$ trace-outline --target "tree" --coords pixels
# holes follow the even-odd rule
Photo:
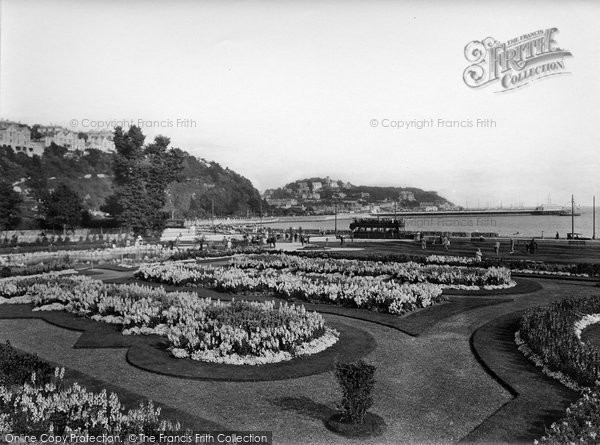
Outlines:
[[[115,175],[114,184],[115,192],[113,197],[107,199],[107,203],[112,211],[113,216],[117,217],[120,222],[136,234],[150,234],[157,235],[164,230],[167,214],[163,211],[166,201],[166,189],[170,183],[179,179],[179,175],[182,169],[182,153],[178,150],[169,149],[170,140],[163,136],[157,136],[154,142],[144,147],[145,136],[138,127],[132,126],[126,133],[119,127],[115,128],[114,140],[116,152],[113,167]]]
[[[44,219],[45,225],[49,227],[60,227],[64,229],[73,228],[80,225],[84,208],[81,197],[74,191],[64,184],[60,184],[56,189],[42,198],[42,212]]]
[[[0,181],[0,230],[10,230],[16,227],[20,221],[20,211],[19,206],[21,203],[21,196],[16,192],[14,190],[10,183],[4,181]]]

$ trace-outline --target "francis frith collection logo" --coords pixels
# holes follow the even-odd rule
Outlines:
[[[499,88],[497,92],[503,92],[513,90],[528,85],[534,81],[551,76],[566,74],[565,57],[573,56],[570,51],[558,47],[555,38],[558,31],[557,27],[540,30],[514,38],[503,43],[496,41],[492,36],[479,41],[473,41],[465,46],[465,57],[472,64],[464,70],[463,77],[465,84],[472,88],[478,88],[493,84],[497,84]]]

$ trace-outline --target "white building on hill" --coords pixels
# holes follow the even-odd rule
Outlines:
[[[8,121],[0,121],[0,146],[9,146],[17,153],[22,152],[29,156],[35,154],[42,155],[44,148],[44,143],[41,141],[31,141],[31,130],[25,125]]]

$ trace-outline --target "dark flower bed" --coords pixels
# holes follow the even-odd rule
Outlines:
[[[593,386],[600,377],[600,352],[593,347],[581,342],[575,334],[574,325],[585,314],[600,313],[600,300],[596,296],[586,298],[568,298],[544,307],[531,308],[522,316],[520,323],[520,334],[522,339],[534,353],[541,357],[548,368],[553,371],[560,371],[582,386]]]
[[[572,379],[579,385],[585,387],[582,398],[567,409],[566,417],[552,425],[540,442],[551,444],[569,444],[573,443],[596,444],[600,439],[600,397],[598,383],[600,379],[600,352],[595,348],[581,341],[575,333],[575,323],[585,315],[600,313],[600,300],[595,296],[583,298],[567,298],[548,306],[529,309],[520,320],[519,330],[521,338],[534,353],[539,356],[548,369],[560,372]]]
[[[50,377],[54,373],[54,368],[34,355],[18,351],[12,347],[8,341],[4,344],[0,344],[0,385],[4,386],[21,385],[31,379],[31,374],[35,371],[38,382],[45,383],[49,381]]]

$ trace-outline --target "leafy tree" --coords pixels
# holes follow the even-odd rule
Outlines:
[[[63,229],[72,228],[80,225],[84,208],[81,197],[74,191],[64,184],[59,184],[55,190],[43,197],[41,206],[44,219],[45,225],[49,227],[62,227]]]
[[[31,136],[30,136],[32,140],[39,140],[43,138],[44,136],[39,130],[40,126],[39,124],[35,124],[31,129]]]
[[[16,227],[20,221],[20,211],[19,206],[21,202],[21,198],[19,194],[13,190],[13,188],[10,183],[4,181],[0,181],[0,230],[10,230]]]
[[[145,137],[138,127],[132,126],[126,133],[119,127],[115,129],[114,140],[116,152],[113,167],[115,176],[114,181],[115,194],[107,202],[105,209],[110,209],[112,214],[118,218],[124,225],[137,234],[158,234],[164,229],[167,215],[163,210],[167,199],[166,190],[169,183],[178,180],[182,165],[182,158],[181,151],[168,148],[171,140],[163,136],[157,136],[154,142],[144,147],[144,141]]]

